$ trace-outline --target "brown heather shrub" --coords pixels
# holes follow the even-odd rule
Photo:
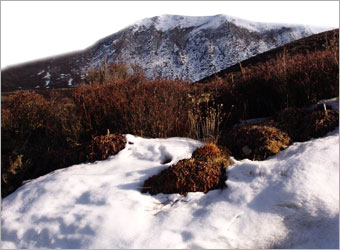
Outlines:
[[[90,162],[93,162],[97,160],[103,160],[107,159],[110,155],[114,155],[121,151],[121,150],[125,148],[126,142],[127,142],[124,136],[120,134],[110,134],[108,130],[108,134],[104,136],[93,136],[92,139],[90,147]]]
[[[206,162],[197,161],[191,160],[181,160],[176,164],[169,167],[158,174],[151,177],[145,181],[141,191],[145,193],[148,192],[152,195],[160,193],[169,194],[175,193],[184,194],[188,192],[202,192],[206,193],[210,190],[217,189],[225,187],[226,176],[225,173],[225,168],[221,168],[210,164]]]
[[[91,68],[88,72],[87,76],[84,80],[86,84],[107,84],[107,83],[119,80],[123,80],[129,77],[129,76],[127,72],[127,66],[123,64],[112,64],[108,65],[107,61],[101,67],[93,68]]]
[[[296,54],[291,55],[289,51],[284,49],[276,58],[244,67],[238,72],[228,73],[222,77],[219,77],[209,83],[196,85],[209,89],[216,97],[216,103],[223,104],[223,113],[228,114],[222,123],[221,127],[225,129],[242,120],[259,117],[270,116],[283,109],[289,107],[302,107],[306,105],[313,104],[322,99],[332,98],[339,95],[339,65],[337,60],[338,54],[338,41],[325,46],[322,50],[310,51],[306,51]]]
[[[320,107],[317,106],[315,110],[307,110],[296,108],[289,108],[285,109],[280,112],[274,117],[274,121],[273,125],[288,134],[294,142],[297,141],[301,142],[309,140],[311,138],[316,138],[321,137],[332,131],[339,126],[339,112],[336,110],[320,110]]]
[[[297,141],[304,141],[305,139],[305,135],[304,131],[306,126],[305,121],[305,117],[307,113],[307,111],[301,108],[295,108],[292,107],[284,109],[283,110],[277,113],[274,117],[275,122],[274,126],[287,133],[291,138],[294,142]]]
[[[305,125],[305,130],[306,138],[309,139],[310,137],[315,138],[321,137],[325,135],[329,132],[334,130],[335,128],[339,126],[339,112],[336,110],[328,110],[326,114],[325,111],[316,110],[306,115],[304,123]]]
[[[23,180],[35,178],[59,168],[85,161],[84,149],[79,142],[81,131],[79,121],[74,119],[74,108],[63,102],[54,102],[54,100],[47,100],[42,96],[36,93],[27,91],[19,91],[10,96],[10,99],[2,109],[2,135],[1,139],[2,143],[1,161],[2,173],[2,191],[1,193],[3,197],[10,193],[20,186]]]
[[[220,140],[220,144],[227,146],[233,156],[237,159],[242,159],[247,158],[251,160],[263,160],[272,155],[276,154],[282,150],[288,147],[292,141],[288,134],[272,126],[264,125],[244,125],[246,126],[236,127],[230,130],[228,134],[226,134],[224,138]]]
[[[211,190],[227,187],[225,183],[227,179],[226,171],[226,167],[230,165],[229,155],[224,152],[215,145],[209,144],[195,150],[191,159],[182,160],[166,169],[162,171],[157,175],[152,176],[145,181],[142,187],[142,192],[144,193],[148,192],[152,195],[160,193],[168,194],[175,193],[184,194],[188,192],[202,192],[206,193]]]
[[[84,127],[89,131],[89,134],[97,133],[102,134],[108,130],[123,133],[130,133],[136,135],[150,137],[159,137],[182,136],[188,134],[189,127],[188,120],[188,110],[191,104],[187,96],[191,87],[187,83],[167,80],[161,80],[147,81],[144,77],[134,76],[123,80],[103,85],[96,84],[82,87],[75,90],[74,95],[74,101],[78,109],[77,113],[80,117]]]

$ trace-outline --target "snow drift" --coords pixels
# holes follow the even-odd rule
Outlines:
[[[228,168],[228,189],[210,191],[206,194],[198,192],[182,196],[177,194],[167,195],[161,194],[154,196],[141,193],[139,189],[144,180],[183,158],[189,158],[200,142],[184,138],[148,139],[127,135],[128,145],[119,154],[101,162],[82,164],[59,170],[29,182],[7,197],[2,201],[1,228],[2,248],[192,248],[339,248],[339,129],[322,138],[302,143],[295,143],[284,151],[261,162],[247,160],[235,161],[234,165]],[[161,164],[166,159],[171,159],[171,163]]]

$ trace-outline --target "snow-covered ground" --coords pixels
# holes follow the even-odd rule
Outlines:
[[[117,155],[106,160],[90,164],[81,164],[56,171],[27,183],[2,201],[1,226],[2,248],[193,248],[339,248],[339,128],[324,137],[301,143],[296,143],[280,153],[263,161],[238,160],[227,170],[229,188],[202,193],[190,193],[186,196],[161,194],[154,196],[143,194],[138,189],[147,178],[181,159],[190,157],[194,149],[202,143],[184,138],[154,139],[144,139],[127,134],[129,145]],[[169,164],[161,164],[165,158],[172,158]]]

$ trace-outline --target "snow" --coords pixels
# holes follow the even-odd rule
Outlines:
[[[329,105],[332,109],[337,110],[339,110],[339,98],[337,97],[335,98],[328,99],[322,100],[321,100],[316,104],[324,104]]]
[[[327,30],[331,30],[331,27],[318,27],[306,25],[302,26],[303,25],[282,24],[278,23],[266,23],[250,21],[233,16],[221,14],[212,16],[194,16],[172,15],[168,15],[166,14],[149,18],[145,18],[136,22],[132,26],[135,33],[139,28],[144,29],[149,29],[153,24],[157,30],[165,32],[177,28],[183,29],[184,28],[194,27],[198,31],[202,29],[213,29],[217,28],[222,24],[227,21],[233,23],[238,26],[245,28],[251,31],[260,32],[271,29],[279,29],[283,27],[292,27],[301,31],[307,28],[314,33],[319,33]]]
[[[46,72],[46,74],[43,78],[43,79],[47,79],[45,81],[45,88],[49,88],[51,74],[48,72]]]
[[[227,171],[227,189],[210,191],[206,194],[199,192],[182,196],[177,194],[167,195],[161,194],[154,196],[143,194],[138,189],[146,179],[181,159],[188,158],[201,142],[183,138],[149,139],[126,135],[129,142],[119,154],[104,161],[77,165],[56,171],[27,183],[12,194],[2,200],[1,226],[2,248],[94,248],[98,249],[115,248],[339,248],[339,128],[324,137],[301,143],[295,143],[285,150],[263,161],[234,160],[234,164]],[[165,158],[172,158],[170,163],[162,164]]]
[[[42,78],[46,79],[50,79],[51,75],[49,72],[46,72],[46,75]]]
[[[38,71],[37,75],[40,75],[45,72],[45,70],[43,70],[39,72]]]
[[[68,86],[72,86],[73,77],[72,79],[71,77],[68,81]]]

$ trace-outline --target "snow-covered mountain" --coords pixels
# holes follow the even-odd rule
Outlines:
[[[142,66],[146,72],[147,76],[151,78],[156,76],[183,79],[191,81],[196,81],[250,57],[268,50],[321,31],[320,29],[307,26],[270,24],[252,22],[224,15],[201,17],[169,15],[165,15],[144,19],[111,36],[104,39],[95,46],[91,66],[101,64],[106,56],[114,62],[125,62]]]
[[[25,82],[32,81],[31,88],[67,87],[77,83],[84,78],[88,69],[102,64],[107,60],[114,63],[137,64],[144,69],[148,78],[153,78],[157,77],[188,80],[194,82],[250,57],[298,39],[327,30],[327,28],[320,28],[298,25],[271,24],[252,22],[225,15],[207,16],[198,17],[194,16],[163,15],[141,20],[116,33],[104,38],[88,49],[72,54],[52,58],[42,61],[24,65],[4,71],[2,88],[6,87],[8,81],[17,81],[18,87],[22,84],[25,89]]]

